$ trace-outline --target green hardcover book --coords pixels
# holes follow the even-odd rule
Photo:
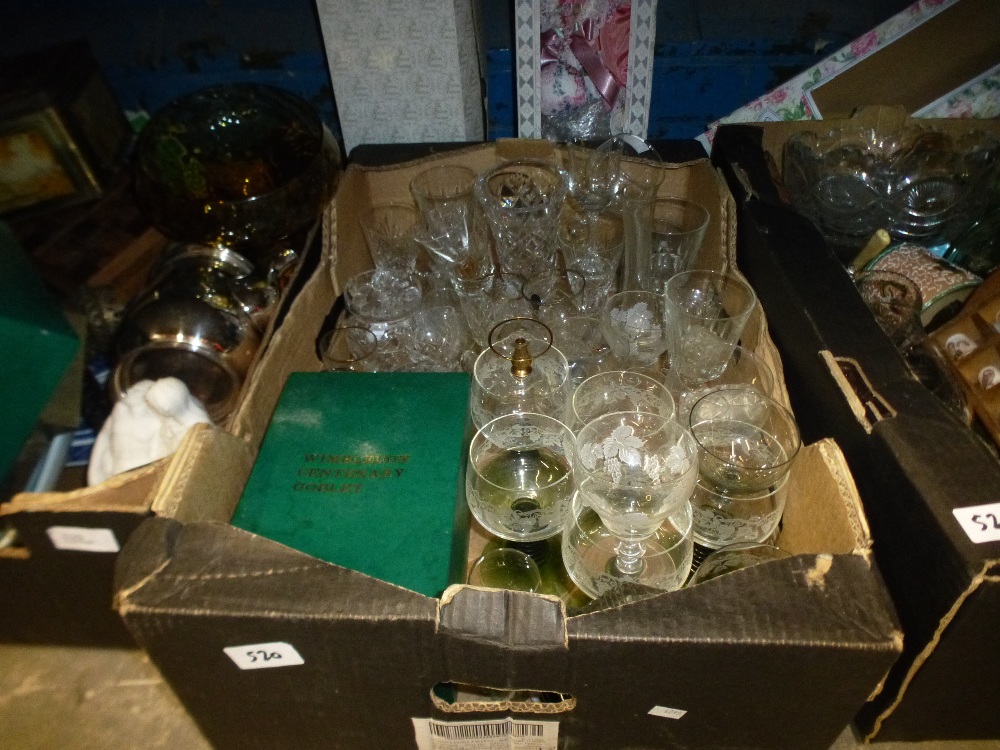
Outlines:
[[[322,559],[432,597],[438,597],[449,584],[463,581],[468,545],[469,517],[464,495],[469,379],[467,373],[405,373],[299,372],[290,375],[279,400],[231,524]]]

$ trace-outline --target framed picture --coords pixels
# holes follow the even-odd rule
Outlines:
[[[102,191],[100,183],[85,159],[55,107],[47,107],[31,112],[18,114],[4,119],[0,113],[0,215],[4,216],[38,211],[67,206],[99,197]]]

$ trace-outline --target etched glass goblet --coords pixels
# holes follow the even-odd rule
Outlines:
[[[477,357],[473,370],[470,401],[473,422],[479,428],[498,416],[521,412],[535,412],[547,414],[563,422],[569,421],[569,406],[571,394],[568,363],[561,351],[552,345],[552,333],[542,322],[529,318],[515,318],[500,322],[490,333],[488,346]]]
[[[482,526],[497,537],[514,541],[536,541],[553,536],[561,531],[566,519],[574,487],[572,455],[574,445],[572,433],[566,425],[547,415],[536,413],[518,413],[499,416],[478,429],[470,444],[466,480],[466,496],[469,509]]]
[[[704,583],[714,578],[765,562],[791,557],[790,553],[776,546],[765,543],[751,543],[744,542],[730,544],[715,550],[704,559],[691,576],[686,586],[692,586]]]
[[[661,414],[630,411],[604,414],[584,425],[576,437],[576,467],[579,475],[578,486],[584,502],[596,511],[610,531],[622,541],[617,547],[616,566],[623,575],[637,576],[643,568],[644,543],[668,517],[689,502],[698,474],[697,445],[689,432],[672,419]]]
[[[610,370],[592,375],[577,386],[572,397],[572,404],[575,420],[574,424],[581,426],[604,414],[614,412],[641,411],[673,418],[675,411],[674,399],[665,386],[649,376],[633,371]]]
[[[698,446],[700,471],[705,480],[720,491],[738,494],[749,494],[770,491],[788,473],[802,443],[794,416],[785,406],[748,385],[711,392],[699,399],[692,408],[690,418],[691,433]]]
[[[643,565],[636,571],[628,575],[618,566],[618,549],[624,542],[610,530],[596,511],[585,503],[581,493],[576,493],[571,504],[570,517],[562,533],[562,556],[567,573],[580,590],[592,598],[597,598],[612,591],[623,583],[635,583],[667,591],[673,591],[683,586],[691,570],[694,557],[691,506],[686,503],[669,515],[644,542]]]
[[[766,395],[771,395],[775,386],[775,374],[768,362],[750,349],[739,345],[734,349],[722,373],[717,377],[703,383],[690,385],[682,381],[671,368],[666,371],[665,383],[675,399],[677,406],[677,419],[682,424],[688,424],[692,406],[698,399],[712,391],[729,389],[734,387],[749,386]]]
[[[770,538],[779,526],[785,505],[788,475],[784,475],[774,486],[762,491],[739,493],[722,490],[699,477],[691,500],[694,520],[693,536],[696,543],[708,549],[714,549],[737,542],[762,542]]]
[[[602,331],[615,356],[627,370],[653,366],[668,347],[664,325],[664,309],[661,295],[641,290],[621,291],[607,299],[601,313]]]

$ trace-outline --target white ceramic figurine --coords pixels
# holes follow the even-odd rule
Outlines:
[[[88,483],[95,486],[112,476],[149,463],[169,455],[175,451],[189,428],[196,423],[212,423],[205,408],[190,392],[184,382],[173,376],[155,380],[145,380],[135,383],[116,403],[94,442],[88,469]]]

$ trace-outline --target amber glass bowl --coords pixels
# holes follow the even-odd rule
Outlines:
[[[153,116],[140,135],[136,146],[134,176],[137,201],[147,218],[168,237],[179,241],[223,246],[239,249],[269,247],[316,220],[335,189],[341,163],[339,147],[311,104],[280,88],[254,84],[228,84],[204,88],[174,100]]]

